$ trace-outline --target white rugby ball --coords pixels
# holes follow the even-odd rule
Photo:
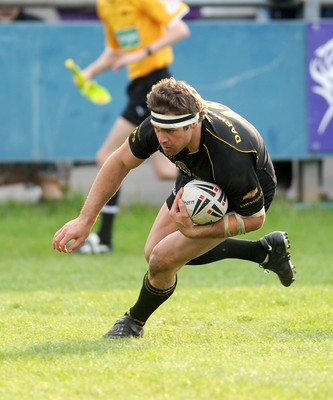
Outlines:
[[[228,201],[226,195],[218,185],[209,182],[197,180],[192,180],[185,185],[182,197],[192,221],[197,224],[206,224],[218,221],[224,216],[228,208]]]

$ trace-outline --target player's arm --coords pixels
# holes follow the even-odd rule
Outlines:
[[[179,231],[183,233],[185,237],[196,239],[212,238],[217,239],[221,238],[222,239],[229,237],[235,236],[257,230],[262,227],[265,221],[265,212],[264,208],[250,216],[243,216],[235,212],[228,213],[220,220],[214,223],[203,225],[195,225],[189,216],[185,204],[181,198],[183,192],[183,188],[178,191],[172,207],[170,211],[170,215],[177,225]]]
[[[116,151],[115,151],[108,157],[98,173],[89,193],[86,202],[83,207],[80,214],[85,218],[95,220],[104,204],[117,192],[122,182],[129,172],[140,165],[144,161],[134,156],[130,148],[127,139]]]
[[[61,252],[70,252],[74,250],[85,241],[91,230],[102,208],[106,203],[117,191],[123,180],[132,169],[137,167],[144,161],[134,156],[130,148],[127,139],[123,145],[110,155],[99,171],[90,190],[86,200],[78,217],[68,222],[54,235],[53,244],[53,248]],[[73,241],[67,251],[66,245],[69,241]]]

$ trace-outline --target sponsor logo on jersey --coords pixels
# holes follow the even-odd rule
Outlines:
[[[137,29],[134,27],[133,27],[126,29],[117,31],[116,34],[119,44],[121,48],[126,49],[136,47],[139,43],[139,35]]]
[[[258,188],[256,188],[254,189],[246,194],[247,195],[243,196],[243,200],[245,200],[253,198],[257,195],[258,191]]]

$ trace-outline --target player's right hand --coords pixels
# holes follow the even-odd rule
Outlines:
[[[75,219],[68,222],[60,229],[55,233],[53,239],[52,243],[53,249],[60,251],[58,252],[70,253],[79,247],[85,241],[88,236],[90,232],[90,227],[83,223],[79,216],[78,218]]]

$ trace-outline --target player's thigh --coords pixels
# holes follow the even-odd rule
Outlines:
[[[145,256],[148,262],[152,263],[152,254],[155,261],[160,264],[162,268],[168,268],[177,270],[187,263],[189,261],[205,253],[213,248],[223,241],[222,239],[191,239],[186,237],[177,229],[176,225],[170,216],[166,203],[164,203],[159,212],[148,236],[145,247]]]
[[[156,269],[177,271],[191,260],[204,254],[221,243],[224,239],[192,239],[185,237],[180,231],[175,231],[162,239],[153,249],[150,258],[150,268]]]
[[[145,256],[148,262],[153,248],[164,238],[173,232],[177,231],[177,227],[171,218],[169,214],[169,210],[165,202],[161,208],[157,216],[156,217],[152,227],[146,241],[145,248]]]

